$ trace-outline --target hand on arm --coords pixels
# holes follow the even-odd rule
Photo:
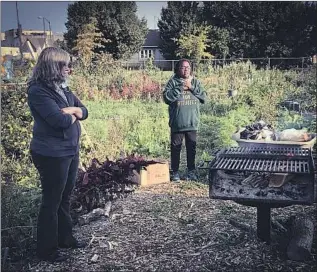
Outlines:
[[[75,122],[77,119],[75,115],[71,115],[72,119],[72,124],[75,123]]]
[[[79,107],[65,107],[67,108],[62,108],[61,110],[64,114],[68,114],[73,115],[78,119],[82,119],[83,115],[83,112],[81,108]]]
[[[51,96],[46,93],[35,87],[31,87],[28,91],[28,102],[31,107],[52,127],[58,129],[62,128],[65,129],[71,125],[73,120],[72,116],[67,114],[63,114],[57,104]]]
[[[78,98],[74,95],[74,106],[79,108],[81,111],[81,117],[78,116],[80,115],[77,115],[77,118],[80,120],[84,120],[88,118],[88,111],[87,109]]]

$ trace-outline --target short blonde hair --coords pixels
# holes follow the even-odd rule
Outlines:
[[[37,82],[41,81],[46,83],[52,86],[58,85],[64,82],[65,78],[62,73],[63,67],[69,65],[70,60],[70,56],[67,52],[60,48],[48,47],[43,50],[38,58],[37,62],[33,70],[33,72],[28,84],[32,82]]]

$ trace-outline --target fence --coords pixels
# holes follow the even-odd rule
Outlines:
[[[297,58],[243,58],[221,59],[201,60],[198,65],[203,68],[208,66],[217,67],[222,67],[229,64],[234,63],[248,62],[254,65],[258,68],[274,69],[291,69],[302,70],[310,67],[314,63],[316,63],[314,58],[308,57],[301,57]],[[162,70],[169,71],[173,71],[176,64],[178,60],[152,60],[152,65]],[[143,60],[138,62],[121,62],[122,66],[128,69],[137,69],[144,70],[151,60]],[[197,69],[197,64],[193,66],[193,69]]]

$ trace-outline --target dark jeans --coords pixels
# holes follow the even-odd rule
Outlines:
[[[185,142],[187,158],[187,167],[188,171],[194,170],[195,168],[196,143],[197,135],[197,131],[185,131],[183,132],[171,133],[171,167],[173,172],[177,172],[179,169],[180,160],[180,156],[182,145],[182,143],[185,136]]]
[[[37,233],[37,251],[38,255],[44,255],[53,253],[57,248],[59,243],[69,243],[73,239],[72,232],[72,222],[70,214],[70,197],[76,180],[79,162],[79,155],[63,157],[50,157],[44,156],[31,152],[33,162],[39,173],[42,187],[42,201],[38,218]]]

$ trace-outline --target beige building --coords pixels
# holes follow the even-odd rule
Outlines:
[[[36,59],[42,50],[48,46],[53,46],[53,33],[49,31],[44,32],[40,30],[22,30],[21,40],[22,44],[21,47],[24,58],[32,59]],[[9,55],[14,56],[20,56],[19,46],[20,48],[20,40],[17,34],[17,29],[11,29],[4,32],[5,39],[1,41],[1,56]]]
[[[19,48],[17,47],[2,47],[1,45],[1,56],[10,55],[14,56],[18,56],[20,53]]]
[[[24,42],[26,37],[29,38],[42,38],[46,39],[46,40],[49,44],[53,38],[52,32],[50,31],[45,31],[45,35],[44,36],[44,31],[38,30],[22,30],[22,37],[21,35],[22,41],[22,45]],[[2,46],[11,47],[19,47],[20,43],[17,33],[17,29],[12,29],[5,31],[5,38],[2,42]]]

